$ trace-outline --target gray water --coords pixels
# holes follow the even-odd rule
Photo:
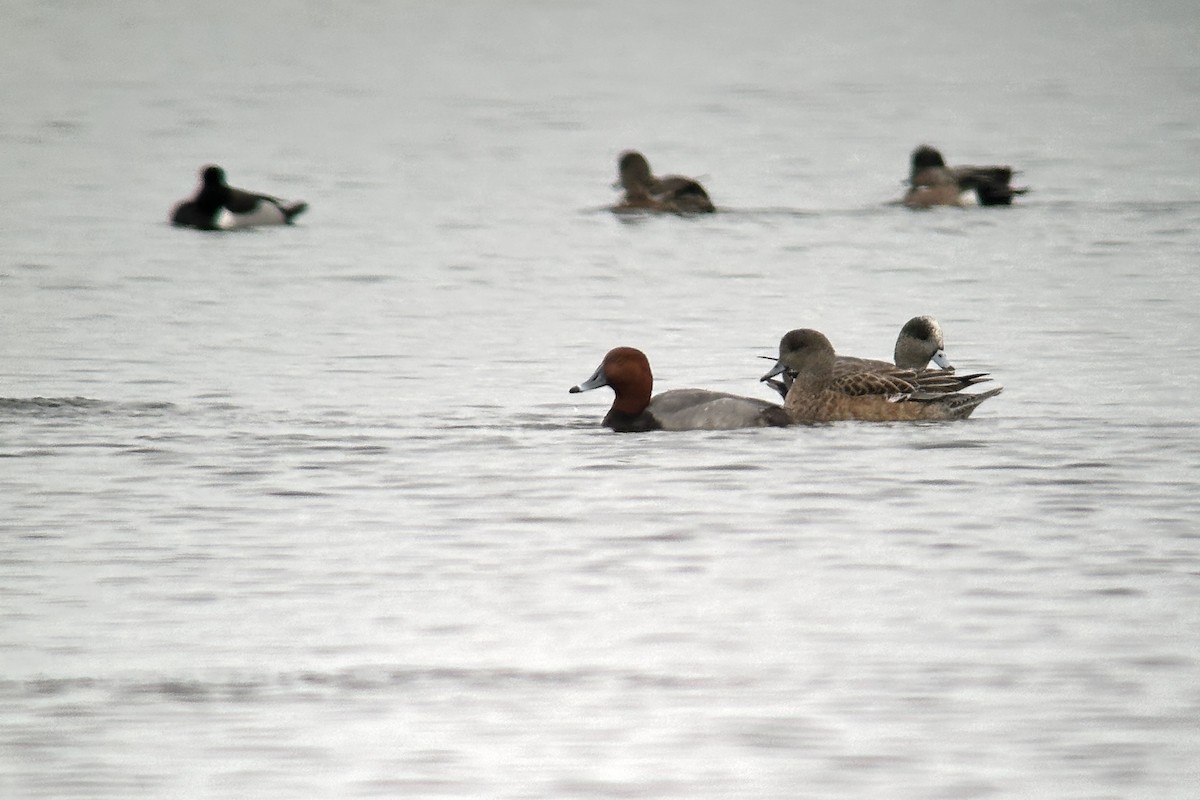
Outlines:
[[[524,3],[4,3],[0,28],[0,243],[0,796],[16,798],[1194,798],[1200,795],[1200,339],[1196,315],[1200,226],[1200,14],[1193,3]],[[886,358],[901,322],[923,312],[942,321],[951,360],[1006,387],[965,423],[619,435],[599,427],[611,393],[567,394],[617,344],[647,351],[660,389],[699,386],[770,398],[757,379],[786,329],[818,327],[845,353]],[[911,148],[932,142],[954,163],[1013,163],[1032,192],[1011,208],[909,212],[895,205]],[[233,184],[311,202],[297,226],[217,235],[172,229],[164,220],[207,162],[223,164]],[[618,219],[608,212],[618,153],[634,146],[660,171],[699,175],[723,212],[710,217]]]

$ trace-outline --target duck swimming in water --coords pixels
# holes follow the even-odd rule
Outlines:
[[[953,371],[953,367],[946,356],[942,328],[933,316],[923,315],[911,319],[902,327],[895,343],[893,362],[851,356],[837,355],[834,365],[834,375],[843,375],[853,372],[870,371],[892,372],[896,368],[918,371],[926,369],[931,361],[943,370]],[[769,378],[764,381],[785,398],[791,384],[792,374],[786,370],[780,374],[780,379]],[[957,391],[990,379],[985,373],[954,375],[958,382],[953,390]]]
[[[625,194],[621,201],[614,207],[613,211],[658,211],[680,213],[708,213],[716,211],[707,193],[700,183],[690,178],[674,175],[659,177],[654,176],[647,160],[640,152],[629,151],[622,154],[618,165],[619,179],[616,185],[624,189]]]
[[[674,389],[651,397],[653,378],[648,360],[643,351],[630,347],[619,347],[608,351],[600,365],[589,378],[570,389],[571,394],[608,386],[614,390],[615,398],[602,424],[618,432],[706,430],[727,430],[755,427],[787,426],[789,419],[780,406],[765,400],[700,389]]]
[[[224,170],[220,166],[210,165],[201,170],[201,187],[193,198],[179,203],[172,211],[171,221],[174,225],[205,230],[226,230],[249,227],[289,224],[308,207],[306,202],[288,202],[269,195],[254,193],[231,187],[226,182]]]
[[[908,190],[903,200],[904,204],[912,208],[925,208],[941,205],[964,206],[964,197],[972,199],[982,206],[1011,205],[1014,196],[1026,193],[1029,189],[1010,186],[1014,171],[1010,166],[964,166],[948,167],[941,153],[931,146],[923,145],[914,150],[912,155]]]
[[[1001,387],[977,394],[959,393],[961,379],[951,372],[940,370],[907,370],[897,367],[855,370],[851,368],[843,374],[835,374],[836,355],[832,345],[824,335],[812,329],[798,329],[786,333],[779,344],[779,358],[775,366],[762,377],[764,381],[788,370],[794,375],[783,408],[793,423],[827,422],[849,420],[882,421],[953,420],[967,418],[983,401],[1000,393]]]

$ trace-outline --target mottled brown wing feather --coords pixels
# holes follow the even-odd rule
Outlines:
[[[849,356],[838,356],[834,363],[834,376],[846,375],[864,371],[889,373],[897,369],[893,363],[875,359],[871,359]]]
[[[918,386],[912,379],[916,373],[898,369],[891,373],[879,372],[857,372],[835,376],[829,385],[830,389],[847,395],[858,396],[890,396],[900,394],[908,394],[917,390]]]
[[[651,195],[656,199],[680,211],[714,211],[711,200],[702,186],[694,180],[680,176],[667,176],[655,180],[650,189]]]
[[[928,393],[954,393],[963,387],[963,379],[950,372],[939,370],[923,370],[915,374],[913,381],[917,390]]]

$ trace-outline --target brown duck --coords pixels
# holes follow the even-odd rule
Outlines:
[[[647,160],[641,153],[633,151],[623,153],[619,161],[619,181],[614,185],[624,189],[625,194],[621,201],[614,207],[614,211],[636,211],[640,210],[682,213],[710,213],[715,209],[707,193],[700,183],[690,178],[674,175],[659,177],[654,176]]]
[[[933,147],[921,145],[911,155],[910,186],[903,200],[904,204],[913,208],[924,208],[941,205],[964,206],[964,197],[970,198],[972,194],[980,206],[1011,205],[1014,196],[1026,193],[1029,189],[1010,186],[1014,171],[1010,166],[962,166],[948,167],[941,153]]]
[[[953,420],[967,418],[983,401],[1002,392],[1000,387],[978,394],[958,393],[962,379],[951,372],[940,370],[913,370],[896,367],[835,373],[836,354],[829,340],[820,332],[810,329],[798,329],[789,332],[781,339],[777,364],[763,377],[764,381],[786,371],[792,372],[794,377],[783,407],[792,422],[827,422],[847,420],[883,421]]]
[[[835,358],[834,376],[866,371],[892,373],[897,368],[918,371],[926,369],[931,361],[943,370],[949,370],[944,375],[954,374],[958,381],[952,390],[959,391],[977,383],[991,380],[985,373],[957,375],[946,355],[942,328],[934,316],[922,315],[910,319],[901,329],[894,346],[894,362],[840,355]],[[785,370],[779,380],[770,377],[764,381],[786,398],[787,392],[791,384],[792,372]]]

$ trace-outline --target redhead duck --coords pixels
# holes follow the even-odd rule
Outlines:
[[[308,208],[305,202],[290,203],[271,196],[253,193],[231,187],[227,184],[224,171],[219,166],[211,165],[201,169],[201,188],[192,199],[180,203],[172,210],[171,221],[174,225],[207,230],[217,230],[268,225],[291,224],[295,217]]]
[[[680,176],[655,177],[647,160],[640,152],[632,151],[623,153],[619,161],[619,181],[614,185],[625,189],[625,195],[613,210],[618,211],[648,210],[681,213],[707,213],[716,211],[705,189],[695,180]]]
[[[945,355],[943,332],[937,320],[931,316],[925,315],[911,318],[902,328],[897,338],[894,350],[894,363],[879,360],[839,355],[835,358],[834,375],[838,376],[863,371],[893,372],[896,367],[906,370],[920,371],[926,369],[931,361],[939,367],[952,373],[954,369]],[[978,383],[990,380],[985,373],[954,375],[958,383],[953,390],[957,391]],[[786,398],[792,376],[786,369],[782,374],[782,380],[768,378],[765,382]]]
[[[1011,205],[1013,197],[1027,192],[1028,188],[1014,188],[1010,184],[1014,171],[1010,166],[967,166],[947,167],[942,154],[936,149],[927,145],[921,145],[911,155],[910,187],[903,200],[904,204],[913,208],[924,208],[940,205],[963,206],[964,195],[970,198],[972,191],[979,206]]]
[[[1001,387],[978,394],[959,393],[961,380],[950,371],[932,370],[913,371],[895,367],[835,373],[835,352],[829,340],[819,332],[808,328],[789,331],[780,341],[779,359],[763,380],[788,371],[795,374],[783,405],[792,422],[826,422],[846,420],[887,421],[946,420],[965,419],[985,400],[1000,393]]]
[[[604,425],[618,432],[638,432],[654,430],[727,430],[754,427],[787,426],[788,418],[781,407],[764,400],[699,389],[677,389],[661,393],[651,398],[653,379],[648,359],[642,351],[629,347],[619,347],[608,351],[600,365],[588,379],[570,389],[570,393],[577,393],[605,386],[611,387],[615,394],[613,404],[603,421]]]

